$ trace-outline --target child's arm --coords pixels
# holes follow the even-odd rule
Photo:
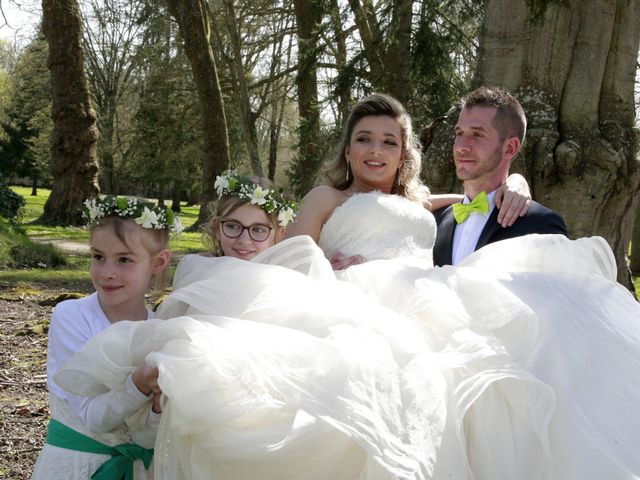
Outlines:
[[[121,391],[109,391],[96,396],[86,397],[68,394],[67,403],[88,429],[95,432],[108,432],[124,423],[126,418],[138,410],[146,403],[151,402],[153,395],[147,396],[140,392],[133,382],[131,374],[126,381],[125,389]]]
[[[47,364],[48,385],[50,392],[65,401],[88,429],[97,432],[105,432],[111,430],[124,422],[125,418],[151,400],[152,396],[147,397],[137,389],[130,375],[127,380],[125,389],[121,391],[111,391],[91,397],[73,395],[60,387],[53,378],[57,371],[66,363],[94,336],[102,329],[80,305],[77,301],[68,301],[58,305],[53,312],[49,332],[49,342]]]

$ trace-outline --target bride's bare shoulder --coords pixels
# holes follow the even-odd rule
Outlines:
[[[286,237],[304,234],[309,235],[317,242],[319,237],[322,226],[330,216],[334,209],[343,203],[347,198],[344,192],[328,186],[318,186],[311,190],[303,199],[299,213],[294,222],[287,227]]]
[[[329,186],[319,186],[312,189],[304,198],[304,204],[313,203],[319,206],[328,206],[332,207],[331,210],[345,201],[347,198],[346,194],[342,191]]]

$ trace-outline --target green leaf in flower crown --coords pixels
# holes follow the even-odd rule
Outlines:
[[[128,205],[126,198],[124,198],[120,197],[116,199],[116,204],[118,209],[123,210],[127,209]]]
[[[168,226],[172,226],[174,222],[174,217],[175,219],[174,212],[170,209],[166,209],[165,212],[166,218],[166,222]]]
[[[231,191],[235,191],[238,181],[238,179],[234,177],[233,177],[229,179],[229,190]]]

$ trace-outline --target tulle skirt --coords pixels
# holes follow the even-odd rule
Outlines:
[[[374,261],[334,274],[322,253],[308,237],[296,237],[271,248],[250,262],[227,258],[186,257],[177,275],[174,293],[163,303],[157,320],[117,323],[95,338],[58,374],[57,381],[74,393],[89,394],[103,388],[117,388],[131,368],[144,362],[158,366],[164,401],[154,460],[155,478],[164,479],[571,479],[640,479],[640,416],[634,413],[640,403],[640,308],[629,292],[615,282],[615,262],[605,242],[599,238],[570,241],[560,236],[528,236],[485,247],[456,267],[431,268],[427,263],[411,258]]]

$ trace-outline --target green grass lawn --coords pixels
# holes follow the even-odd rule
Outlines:
[[[0,270],[0,282],[13,284],[32,283],[38,283],[56,285],[73,285],[79,282],[90,282],[88,270],[90,260],[88,254],[69,254],[65,253],[64,256],[67,260],[67,265],[62,267],[24,268],[4,268]],[[30,187],[17,187],[10,187],[25,199],[26,204],[23,210],[23,215],[19,227],[32,239],[62,240],[89,244],[89,233],[87,229],[80,227],[55,227],[40,225],[32,223],[41,216],[46,201],[50,193],[49,189],[39,188],[36,196],[32,196]],[[170,247],[176,259],[187,253],[203,252],[202,235],[196,232],[184,232],[180,235],[170,239]],[[179,216],[184,226],[189,227],[197,220],[199,206],[182,206],[182,211]],[[170,282],[175,267],[171,267],[166,279]],[[0,257],[4,253],[0,250]]]
[[[89,235],[86,229],[78,227],[53,227],[31,223],[42,215],[45,203],[50,193],[49,189],[39,188],[37,196],[32,196],[30,187],[16,187],[10,187],[25,199],[26,203],[21,224],[25,231],[30,237],[50,239],[61,239],[88,243]],[[175,253],[183,254],[203,251],[202,238],[201,233],[191,232],[185,232],[171,239],[170,248]],[[182,212],[178,214],[185,228],[191,226],[197,219],[200,206],[181,206]]]
[[[31,196],[31,187],[10,187],[17,193],[25,198],[26,203],[22,220],[22,226],[30,237],[53,239],[61,239],[88,243],[89,239],[88,231],[84,228],[72,227],[50,227],[31,223],[42,214],[44,205],[50,193],[49,189],[39,188],[37,196]],[[88,278],[88,259],[72,258],[70,268],[58,270],[51,269],[15,270],[8,270],[0,272],[0,281],[28,281],[28,279],[45,282],[63,278],[76,279],[77,277]],[[184,232],[179,236],[171,239],[170,248],[174,254],[178,258],[184,254],[204,251],[201,234],[194,232]],[[197,220],[199,206],[182,206],[182,211],[179,215],[184,226],[189,227]],[[634,282],[636,293],[640,299],[640,277],[634,277]]]

